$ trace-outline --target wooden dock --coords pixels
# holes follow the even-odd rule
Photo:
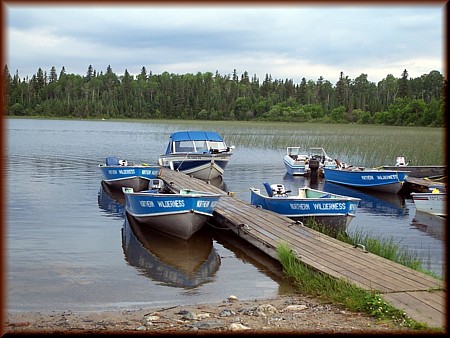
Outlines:
[[[284,242],[295,252],[300,261],[312,268],[334,277],[346,280],[366,290],[375,290],[383,295],[383,299],[399,309],[403,309],[409,317],[430,327],[447,328],[447,292],[446,283],[440,280],[367,252],[360,247],[355,247],[296,223],[288,218],[266,210],[255,207],[210,184],[181,173],[163,168],[160,178],[171,185],[176,190],[187,188],[218,193],[223,195],[214,214],[217,223],[230,229],[242,238],[272,257],[278,260],[277,247]]]
[[[424,193],[430,192],[430,187],[438,187],[442,191],[446,190],[447,180],[446,175],[440,179],[427,179],[423,178],[409,177],[406,179],[402,188],[402,193],[406,194],[410,194],[412,192],[426,192]]]

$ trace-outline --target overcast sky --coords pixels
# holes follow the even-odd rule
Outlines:
[[[154,74],[166,72],[178,74],[216,72],[222,75],[232,74],[235,68],[239,77],[247,70],[250,77],[257,76],[261,82],[267,74],[278,80],[292,79],[297,84],[303,79],[316,81],[321,76],[335,85],[341,71],[351,79],[367,73],[369,81],[376,83],[391,74],[399,78],[405,68],[412,79],[436,70],[444,74],[445,54],[445,12],[444,3],[406,3],[394,5],[366,5],[362,3],[339,3],[335,6],[295,3],[280,5],[273,3],[269,5],[255,4],[238,5],[189,3],[185,5],[131,5],[125,2],[120,6],[99,3],[61,6],[49,4],[34,5],[6,2],[6,61],[11,75],[18,71],[21,78],[35,74],[39,68],[47,72],[55,65],[58,75],[63,65],[67,73],[85,75],[90,64],[98,72],[104,72],[109,64],[117,75],[123,75],[126,69],[133,75],[139,74],[143,66]]]

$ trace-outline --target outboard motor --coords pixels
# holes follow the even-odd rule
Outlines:
[[[396,166],[406,166],[409,164],[409,160],[406,164],[405,157],[397,157],[396,160]]]
[[[151,179],[149,182],[149,190],[156,190],[161,191],[164,187],[164,181],[160,179]]]
[[[292,191],[289,190],[286,190],[284,185],[282,184],[273,184],[270,186],[274,196],[285,196]]]
[[[314,157],[315,158],[311,158],[309,162],[309,166],[310,174],[312,179],[316,179],[318,174],[318,172],[320,165],[320,160]]]

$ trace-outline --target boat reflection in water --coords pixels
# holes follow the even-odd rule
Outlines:
[[[439,240],[445,240],[445,235],[447,220],[446,218],[419,211],[416,211],[415,215],[412,221],[411,226]]]
[[[218,176],[218,177],[213,178],[208,181],[208,184],[210,184],[213,186],[225,191],[227,190],[227,187],[225,182],[222,176]]]
[[[155,281],[163,283],[169,286],[178,287],[188,289],[213,281],[221,263],[220,257],[213,245],[212,235],[205,229],[201,229],[186,241],[157,231],[149,227],[142,227],[131,217],[125,216],[125,221],[122,230],[122,244],[126,259],[129,264],[137,268],[141,274],[146,276]]]
[[[390,194],[372,191],[364,191],[325,181],[323,190],[333,193],[353,197],[360,198],[359,208],[368,209],[371,214],[391,215],[400,218],[406,217],[409,211],[405,204],[404,197],[399,194]]]
[[[115,191],[111,190],[102,182],[98,195],[98,203],[100,208],[105,211],[109,214],[109,216],[124,218],[125,216],[124,196],[122,192]]]

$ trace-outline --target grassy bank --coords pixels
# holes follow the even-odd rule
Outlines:
[[[325,302],[331,302],[339,305],[350,311],[365,313],[385,322],[389,322],[395,325],[421,330],[428,329],[427,325],[415,321],[407,316],[405,312],[395,308],[383,300],[382,295],[374,291],[368,291],[361,288],[344,280],[335,278],[310,268],[299,260],[296,255],[285,243],[277,247],[279,259],[283,267],[283,272],[302,293],[315,297]],[[357,233],[350,236],[343,232],[337,233],[328,233],[327,228],[311,221],[307,226],[350,244],[364,246],[365,250],[418,271],[424,272],[437,278],[434,274],[423,269],[420,261],[407,252],[403,251],[391,240],[385,240],[375,239],[361,233]]]

